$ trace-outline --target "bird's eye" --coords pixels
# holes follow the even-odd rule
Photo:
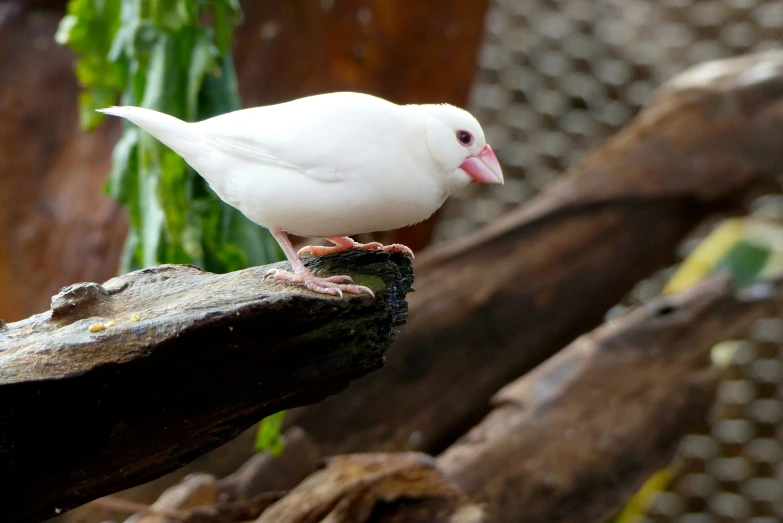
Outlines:
[[[471,133],[467,131],[461,130],[456,132],[456,136],[460,143],[466,146],[470,146],[473,142],[473,137]]]

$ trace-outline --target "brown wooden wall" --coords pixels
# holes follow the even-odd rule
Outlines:
[[[5,17],[0,19],[0,270],[0,318],[11,322],[47,309],[50,297],[62,286],[79,281],[104,281],[115,274],[126,228],[124,212],[100,191],[119,129],[115,121],[88,135],[79,131],[77,123],[77,90],[71,69],[72,55],[51,40],[63,10],[64,1],[14,1]],[[476,52],[481,38],[486,0],[433,0],[418,2],[391,0],[258,0],[243,2],[246,15],[237,35],[235,56],[244,103],[249,106],[267,104],[315,93],[337,90],[357,90],[382,96],[399,103],[446,102],[464,106],[473,77]],[[426,225],[397,233],[395,239],[420,249],[428,239],[430,228]]]

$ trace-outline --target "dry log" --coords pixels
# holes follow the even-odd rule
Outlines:
[[[283,451],[274,457],[267,452],[257,453],[235,472],[217,481],[214,475],[201,473],[186,475],[181,481],[165,490],[151,506],[121,497],[111,496],[99,499],[89,504],[93,511],[105,510],[117,514],[133,514],[126,523],[164,523],[171,521],[178,523],[239,523],[256,519],[263,511],[281,498],[317,468],[320,453],[314,443],[301,428],[295,427],[285,433]],[[99,520],[88,517],[83,521],[90,523]]]
[[[135,523],[167,523],[172,520],[179,521],[187,518],[187,510],[207,505],[216,506],[219,500],[216,477],[208,474],[194,474],[188,476],[180,483],[166,490],[154,504],[150,507],[148,512],[140,517]]]
[[[446,480],[431,457],[417,453],[398,453],[394,454],[360,454],[334,457],[328,460],[324,469],[313,474],[286,496],[261,514],[258,523],[313,523],[318,522],[341,523],[397,522],[412,523],[480,523],[483,511],[474,504],[456,487]]]
[[[375,450],[420,450],[438,453],[487,413],[489,398],[502,386],[520,376],[602,321],[605,312],[619,301],[639,280],[675,260],[675,247],[696,224],[717,210],[730,211],[740,207],[742,200],[783,169],[783,53],[777,52],[704,65],[673,82],[627,127],[527,205],[477,233],[417,256],[415,264],[419,275],[411,306],[416,311],[388,355],[389,365],[370,379],[357,383],[339,397],[290,413],[289,423],[303,426],[327,454]]]
[[[682,436],[703,417],[713,401],[720,370],[710,363],[710,350],[717,342],[743,335],[757,319],[773,316],[780,312],[779,291],[772,283],[735,292],[727,277],[717,276],[678,295],[659,298],[630,311],[577,340],[530,373],[500,390],[493,399],[495,409],[477,426],[432,462],[423,455],[403,453],[345,455],[332,459],[326,469],[311,476],[261,515],[259,522],[389,523],[414,521],[510,523],[605,523],[653,472],[668,464]],[[424,506],[434,510],[421,517]]]
[[[37,521],[90,500],[157,477],[232,438],[264,416],[280,410],[318,401],[347,387],[349,382],[382,366],[384,352],[398,334],[392,327],[405,321],[407,310],[405,296],[412,282],[411,262],[403,256],[362,251],[308,260],[317,273],[346,273],[376,292],[375,300],[367,295],[338,298],[316,295],[296,286],[262,280],[268,265],[222,275],[209,274],[193,266],[163,266],[130,273],[100,285],[92,283],[69,286],[53,298],[51,311],[3,327],[0,332],[0,488],[4,495],[4,517],[15,522]]]
[[[250,499],[230,502],[220,502],[213,506],[199,506],[188,511],[177,523],[244,523],[256,520],[264,511],[283,497],[286,492],[268,492],[256,496]]]
[[[163,523],[170,518],[179,523],[227,523],[242,522],[257,518],[266,508],[278,500],[317,468],[320,453],[314,442],[301,428],[293,427],[283,435],[284,445],[281,454],[273,456],[267,451],[256,454],[237,470],[219,481],[211,474],[196,473],[185,476],[179,482],[165,490],[151,506],[124,497],[112,496],[101,498],[89,504],[94,513],[81,516],[86,523],[98,521],[94,516],[101,510],[117,514],[134,514],[126,523]]]
[[[681,438],[704,417],[714,398],[714,389],[721,372],[710,364],[710,349],[719,341],[741,337],[758,318],[775,316],[780,310],[772,285],[757,286],[754,292],[733,293],[727,277],[716,277],[676,296],[658,298],[581,337],[536,369],[499,391],[493,398],[494,410],[479,424],[438,458],[439,468],[475,501],[483,504],[492,523],[603,523],[609,520],[654,472],[668,465]]]
[[[418,453],[379,454],[343,455],[324,460],[321,470],[313,473],[289,493],[273,490],[234,500],[217,502],[218,489],[212,476],[192,475],[168,490],[150,507],[113,497],[96,500],[95,505],[136,512],[126,523],[239,523],[260,517],[258,523],[301,523],[327,521],[331,523],[390,523],[394,522],[415,523],[480,523],[483,511],[439,471],[431,457]],[[247,463],[252,467],[255,460]]]

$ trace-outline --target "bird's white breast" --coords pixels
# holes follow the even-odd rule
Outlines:
[[[347,236],[368,232],[392,230],[423,221],[439,208],[446,195],[434,184],[405,175],[390,179],[391,183],[381,183],[378,178],[355,176],[347,180],[327,181],[312,178],[295,171],[267,167],[260,172],[256,166],[240,162],[231,165],[235,169],[227,182],[230,187],[216,188],[216,192],[228,203],[235,206],[254,222],[265,227],[279,229],[301,236]]]

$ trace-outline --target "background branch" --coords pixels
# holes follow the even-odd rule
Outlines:
[[[721,371],[711,364],[710,351],[716,343],[729,339],[741,339],[756,320],[777,315],[780,310],[775,284],[767,283],[756,286],[753,292],[735,291],[726,276],[709,279],[680,294],[657,298],[582,336],[534,370],[500,390],[493,398],[494,409],[489,415],[438,458],[439,467],[476,502],[483,503],[493,523],[517,522],[606,523],[653,473],[669,464],[683,436],[709,411]]]

